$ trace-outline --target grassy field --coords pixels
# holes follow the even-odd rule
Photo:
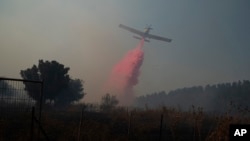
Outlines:
[[[42,120],[41,124],[47,135],[51,141],[78,141],[78,139],[82,141],[122,141],[131,140],[140,141],[166,140],[170,141],[193,140],[201,141],[208,140],[228,140],[229,129],[229,125],[234,123],[245,124],[249,124],[250,120],[249,113],[241,113],[232,115],[229,111],[222,114],[209,114],[203,112],[202,108],[197,108],[193,106],[191,111],[183,112],[174,108],[162,107],[155,109],[137,109],[127,110],[126,108],[120,107],[108,112],[83,110],[82,114],[82,106],[74,106],[58,109],[48,106],[44,108],[42,115]],[[24,112],[13,114],[9,117],[0,119],[0,141],[6,141],[14,140],[17,141],[26,141],[30,139],[31,127],[31,111],[27,112]],[[42,133],[38,134],[38,126],[36,123],[34,129],[34,140],[38,140],[38,135],[39,135],[40,140],[46,140]],[[161,115],[162,117],[162,125],[161,122]]]

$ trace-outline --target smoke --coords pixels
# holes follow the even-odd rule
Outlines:
[[[137,84],[139,83],[138,78],[140,74],[140,68],[143,62],[144,57],[144,53],[142,49],[142,48],[144,44],[144,40],[142,39],[138,45],[137,46],[137,47],[132,50],[131,50],[124,56],[122,60],[121,60],[114,66],[112,70],[105,88],[110,94],[115,95],[116,95],[119,101],[120,105],[128,105],[132,104],[134,98],[134,94],[133,87]]]

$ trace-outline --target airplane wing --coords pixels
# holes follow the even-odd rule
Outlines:
[[[171,39],[170,39],[163,37],[150,34],[149,34],[145,37],[149,38],[163,41],[170,42],[173,40]]]
[[[139,35],[142,36],[144,35],[144,32],[134,29],[124,25],[120,24],[119,27],[134,33]]]

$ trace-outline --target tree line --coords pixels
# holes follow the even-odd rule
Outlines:
[[[143,96],[137,97],[135,101],[135,106],[137,107],[156,108],[160,106],[165,106],[178,108],[182,110],[189,110],[192,106],[201,107],[207,111],[218,111],[218,112],[230,110],[232,109],[232,107],[242,110],[250,108],[250,80],[244,80],[242,81],[235,82],[229,83],[223,83],[212,85],[201,86],[197,86],[186,88],[182,88],[171,91],[167,93],[165,91],[155,92],[151,94]],[[78,101],[83,98],[87,94],[84,92],[83,81],[79,79],[74,79],[68,74],[70,69],[69,67],[66,67],[56,61],[47,61],[39,60],[38,65],[34,65],[31,67],[20,71],[20,74],[23,79],[30,80],[39,80],[44,82],[43,91],[44,95],[42,103],[48,103],[52,104],[56,106],[66,106]],[[116,98],[108,93],[102,97],[100,107],[103,111],[107,111],[114,108],[119,102]],[[40,101],[40,96],[38,92],[41,88],[40,86],[29,83],[24,83],[25,89],[30,97],[36,101]],[[1,82],[1,86],[11,87],[6,82]],[[11,96],[12,95],[5,92],[7,95]],[[3,92],[7,90],[1,90]]]
[[[148,107],[155,108],[161,106],[168,106],[178,108],[182,110],[190,110],[192,106],[201,107],[207,111],[216,111],[221,112],[230,110],[234,110],[236,108],[239,110],[247,110],[250,106],[250,80],[244,80],[236,82],[228,83],[223,83],[212,85],[206,85],[205,87],[201,86],[196,86],[192,87],[173,90],[167,93],[165,91],[157,92],[144,96],[137,97],[135,104],[140,107]]]

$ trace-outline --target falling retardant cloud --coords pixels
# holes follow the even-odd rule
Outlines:
[[[137,47],[132,50],[129,51],[113,68],[106,84],[105,85],[105,91],[113,95],[116,95],[119,101],[120,105],[128,105],[132,104],[134,98],[134,94],[133,87],[139,83],[138,78],[140,74],[140,68],[143,62],[144,57],[144,53],[142,49],[142,48],[144,44],[144,40],[142,39],[138,45],[137,46]]]

